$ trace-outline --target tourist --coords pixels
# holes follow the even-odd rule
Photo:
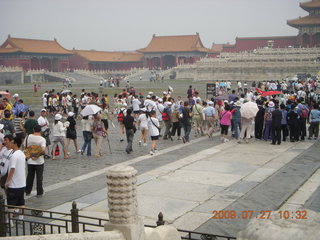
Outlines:
[[[117,118],[118,122],[120,126],[119,130],[121,131],[119,131],[120,137],[120,142],[124,141],[125,125],[124,127],[123,121],[127,113],[127,104],[125,103],[123,103],[121,108],[118,113]]]
[[[148,120],[148,126],[150,134],[151,140],[152,141],[150,155],[154,155],[157,151],[157,140],[158,142],[160,132],[159,131],[159,127],[160,125],[158,120],[156,117],[156,113],[153,109],[150,113],[150,117]]]
[[[296,103],[292,103],[289,110],[287,115],[288,119],[288,123],[290,131],[290,142],[300,141],[299,140],[299,133],[298,129],[299,125],[299,119],[298,121],[299,116],[296,109],[297,105]]]
[[[77,127],[76,122],[74,116],[75,118],[75,113],[71,112],[69,112],[68,115],[66,127],[67,128],[66,133],[66,150],[68,154],[69,155],[70,155],[69,150],[70,141],[72,140],[74,144],[75,150],[76,154],[77,153],[81,152],[78,147],[77,134],[77,130],[76,132]]]
[[[173,135],[174,137],[177,131],[177,140],[181,140],[181,129],[180,118],[179,105],[175,104],[174,103],[173,111],[171,117],[172,125],[172,129],[170,134],[171,138]]]
[[[105,128],[105,126],[101,119],[102,117],[100,113],[97,113],[95,117],[92,128],[93,139],[94,139],[96,146],[95,157],[97,158],[102,156],[102,150],[101,148],[103,137],[107,135],[107,131]]]
[[[240,134],[240,132],[242,128],[241,122],[242,122],[241,118],[241,114],[240,111],[241,105],[240,101],[236,101],[233,108],[231,112],[232,114],[231,124],[232,128],[231,130],[232,132],[232,137],[233,137],[238,140],[239,140]]]
[[[297,101],[298,105],[297,106],[297,110],[299,117],[299,127],[298,125],[299,136],[302,142],[305,138],[306,134],[306,124],[309,112],[309,110],[308,106],[304,104],[304,98],[302,97],[300,98],[298,98]]]
[[[53,141],[52,152],[52,156],[53,156],[52,160],[57,160],[57,156],[61,155],[60,154],[60,150],[59,149],[59,154],[56,153],[56,149],[59,148],[59,142],[61,145],[64,156],[64,159],[68,159],[70,158],[67,152],[65,144],[66,128],[62,122],[61,123],[62,115],[60,114],[56,114],[54,118],[53,129],[53,136],[52,143]]]
[[[13,119],[13,123],[15,130],[15,136],[21,138],[23,141],[25,137],[24,126],[23,128],[25,120],[25,119],[23,115],[23,111],[22,113],[21,111],[17,117]]]
[[[47,116],[47,111],[46,109],[42,109],[40,113],[40,116],[37,121],[40,127],[41,127],[42,137],[44,137],[46,140],[46,145],[48,154],[45,154],[44,157],[46,159],[50,158],[49,153],[50,153],[49,148],[50,144],[51,146],[50,135],[49,122],[46,116]]]
[[[84,116],[82,120],[81,120],[83,136],[84,142],[81,149],[81,155],[83,155],[87,148],[87,156],[91,156],[91,145],[92,135],[93,121],[92,116]]]
[[[126,115],[123,120],[123,124],[126,130],[127,144],[127,146],[125,150],[127,153],[128,154],[133,151],[132,146],[134,136],[135,130],[136,132],[135,119],[131,116],[132,110],[127,108]]]
[[[203,128],[202,129],[203,113],[203,108],[200,103],[201,103],[201,100],[197,98],[196,100],[196,104],[192,107],[193,119],[195,130],[195,136],[202,135],[204,135]]]
[[[275,105],[273,101],[269,101],[267,104],[267,109],[266,107],[264,118],[265,124],[264,133],[264,137],[263,137],[265,141],[271,140],[272,124],[272,112],[274,111],[274,107]]]
[[[231,108],[229,104],[225,105],[225,109],[221,112],[220,117],[221,136],[221,140],[222,138],[223,142],[227,142],[229,141],[228,137],[228,133],[229,127],[231,124],[232,114],[230,110],[231,110]]]
[[[307,139],[311,140],[314,135],[314,140],[317,140],[319,132],[319,128],[320,116],[319,104],[315,103],[313,106],[313,108],[310,112],[310,114],[308,122],[310,123],[309,132],[309,138]]]
[[[172,110],[171,108],[172,104],[173,103],[168,101],[164,103],[164,107],[165,105],[162,115],[162,119],[164,123],[165,131],[164,130],[163,140],[167,140],[168,139],[173,140],[171,136],[171,127],[172,125],[171,120]]]
[[[204,110],[205,119],[207,124],[207,135],[210,139],[212,136],[212,134],[214,130],[215,118],[215,108],[213,106],[214,104],[211,100],[210,102],[209,100],[208,105]]]
[[[141,145],[143,141],[143,146],[147,146],[146,140],[147,142],[148,128],[148,117],[146,115],[146,109],[144,108],[143,107],[140,111],[140,116],[139,114],[137,125],[141,132],[139,143],[139,145]]]
[[[280,145],[281,143],[281,135],[282,117],[282,111],[279,110],[279,105],[277,104],[275,104],[275,109],[272,113],[272,143],[270,143],[274,145],[276,144]]]
[[[254,135],[255,133],[255,138],[261,140],[263,136],[263,130],[265,114],[265,108],[263,106],[263,101],[259,99],[257,100],[256,101],[257,105],[259,110],[258,111],[255,117],[255,128]]]
[[[140,106],[141,102],[139,101],[138,96],[135,95],[134,97],[133,95],[132,106],[134,114],[134,118],[136,119],[137,118],[140,111]]]
[[[4,108],[3,110],[5,114],[5,111],[9,111],[10,115],[10,118],[9,116],[8,120],[12,120],[13,119],[12,110],[12,106],[9,102],[7,98],[3,98],[3,102]]]
[[[33,134],[34,132],[34,127],[39,124],[38,123],[36,119],[35,121],[35,115],[34,111],[30,110],[32,111],[29,111],[29,117],[25,122],[23,128],[26,136],[30,134]]]
[[[190,108],[189,101],[185,101],[184,103],[184,107],[182,109],[182,117],[181,122],[184,129],[184,134],[185,134],[183,138],[182,139],[184,143],[189,142],[189,137],[191,130],[192,123],[192,119],[193,113],[192,113]]]
[[[288,112],[287,112],[285,104],[281,104],[280,107],[282,115],[281,125],[282,135],[282,140],[285,141],[289,134],[288,131],[288,120],[287,116]]]
[[[40,197],[44,195],[43,184],[44,161],[44,160],[43,156],[40,151],[38,156],[33,156],[28,159],[27,160],[27,164],[28,172],[26,181],[26,185],[25,192],[28,197],[31,193],[35,176],[36,174],[36,183],[37,197]],[[38,146],[41,148],[42,152],[45,152],[46,146],[46,140],[41,135],[41,128],[38,124],[34,128],[34,133],[27,136],[24,142],[24,145],[26,149],[31,146]]]
[[[155,107],[156,116],[159,122],[160,127],[159,128],[159,137],[161,137],[161,130],[164,126],[163,120],[162,118],[162,114],[164,111],[164,105],[161,103],[163,103],[163,99],[159,98],[158,99],[156,103],[156,109]]]
[[[25,162],[26,157],[24,153],[20,149],[23,141],[19,138],[15,137],[8,145],[8,149],[11,149],[11,155],[9,158],[9,165],[8,169],[9,169],[8,175],[5,184],[5,188],[7,192],[7,205],[22,207],[19,209],[20,214],[22,213],[22,209],[25,205],[25,201],[24,196],[26,183]],[[9,206],[8,210],[10,213],[10,218],[12,218],[12,213],[16,210]]]
[[[15,132],[14,123],[13,125],[11,113],[8,109],[6,110],[4,110],[4,119],[3,117],[0,121],[0,124],[2,124],[4,125],[3,130],[4,135],[13,135]]]

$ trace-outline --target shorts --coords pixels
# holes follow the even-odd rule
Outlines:
[[[147,126],[141,127],[140,125],[140,129],[141,131],[148,130],[148,127]]]
[[[228,130],[229,126],[227,125],[221,125],[223,124],[220,125],[221,129],[221,134],[226,135],[228,135]]]
[[[20,206],[24,206],[25,204],[24,194],[25,192],[25,187],[21,187],[23,188],[8,188],[7,191],[7,204],[9,205]]]
[[[61,143],[61,144],[64,148],[65,144],[65,140],[64,137],[60,136],[54,136],[52,142],[55,143]]]
[[[151,140],[158,140],[159,138],[159,136],[151,136]]]
[[[77,134],[76,130],[67,130],[66,134],[66,138],[74,140],[77,139]]]

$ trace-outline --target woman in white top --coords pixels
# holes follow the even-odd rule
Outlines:
[[[62,115],[60,114],[56,114],[55,116],[55,120],[53,124],[53,139],[52,156],[53,156],[52,160],[57,160],[57,155],[61,155],[56,152],[56,149],[58,145],[58,143],[60,143],[62,147],[64,155],[65,160],[66,159],[70,158],[67,154],[65,143],[66,132],[66,128],[61,121],[62,117]]]
[[[83,145],[81,149],[81,154],[83,155],[87,147],[87,156],[91,156],[91,145],[92,135],[93,121],[92,116],[84,116],[82,120],[81,119],[84,142]]]
[[[147,146],[146,140],[147,142],[148,128],[148,119],[146,115],[146,108],[144,108],[140,110],[140,114],[138,118],[138,128],[140,129],[141,133],[139,143],[139,145],[141,145],[143,140],[143,146]]]

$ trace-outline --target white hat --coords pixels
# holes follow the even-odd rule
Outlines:
[[[68,117],[70,117],[74,116],[75,113],[73,112],[68,112]]]
[[[165,91],[162,93],[165,95],[168,93]]]
[[[152,97],[149,95],[147,95],[146,98],[149,99]]]
[[[61,120],[62,119],[62,115],[60,114],[56,114],[54,118],[56,120]]]
[[[235,106],[241,106],[241,102],[240,101],[236,101],[235,104]]]
[[[159,98],[158,101],[159,102],[163,102],[163,99]]]
[[[16,92],[13,96],[13,98],[18,97],[19,97],[19,94],[17,93]]]
[[[167,102],[166,104],[170,106],[172,105],[172,102]]]
[[[274,107],[275,105],[273,101],[271,101],[268,103],[268,107]]]
[[[214,104],[211,100],[210,102],[209,100],[208,105],[213,105]]]
[[[47,110],[43,108],[43,110],[42,108],[40,112],[47,112]]]
[[[3,124],[0,124],[0,130],[2,130],[4,126]]]
[[[149,95],[153,95],[153,92],[150,91],[148,94]]]

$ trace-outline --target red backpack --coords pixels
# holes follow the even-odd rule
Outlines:
[[[165,108],[163,113],[162,111],[162,120],[166,121],[169,120],[170,120],[170,116],[169,115],[166,111],[166,110]]]
[[[122,123],[124,119],[124,115],[123,111],[120,111],[117,116],[118,122]]]

